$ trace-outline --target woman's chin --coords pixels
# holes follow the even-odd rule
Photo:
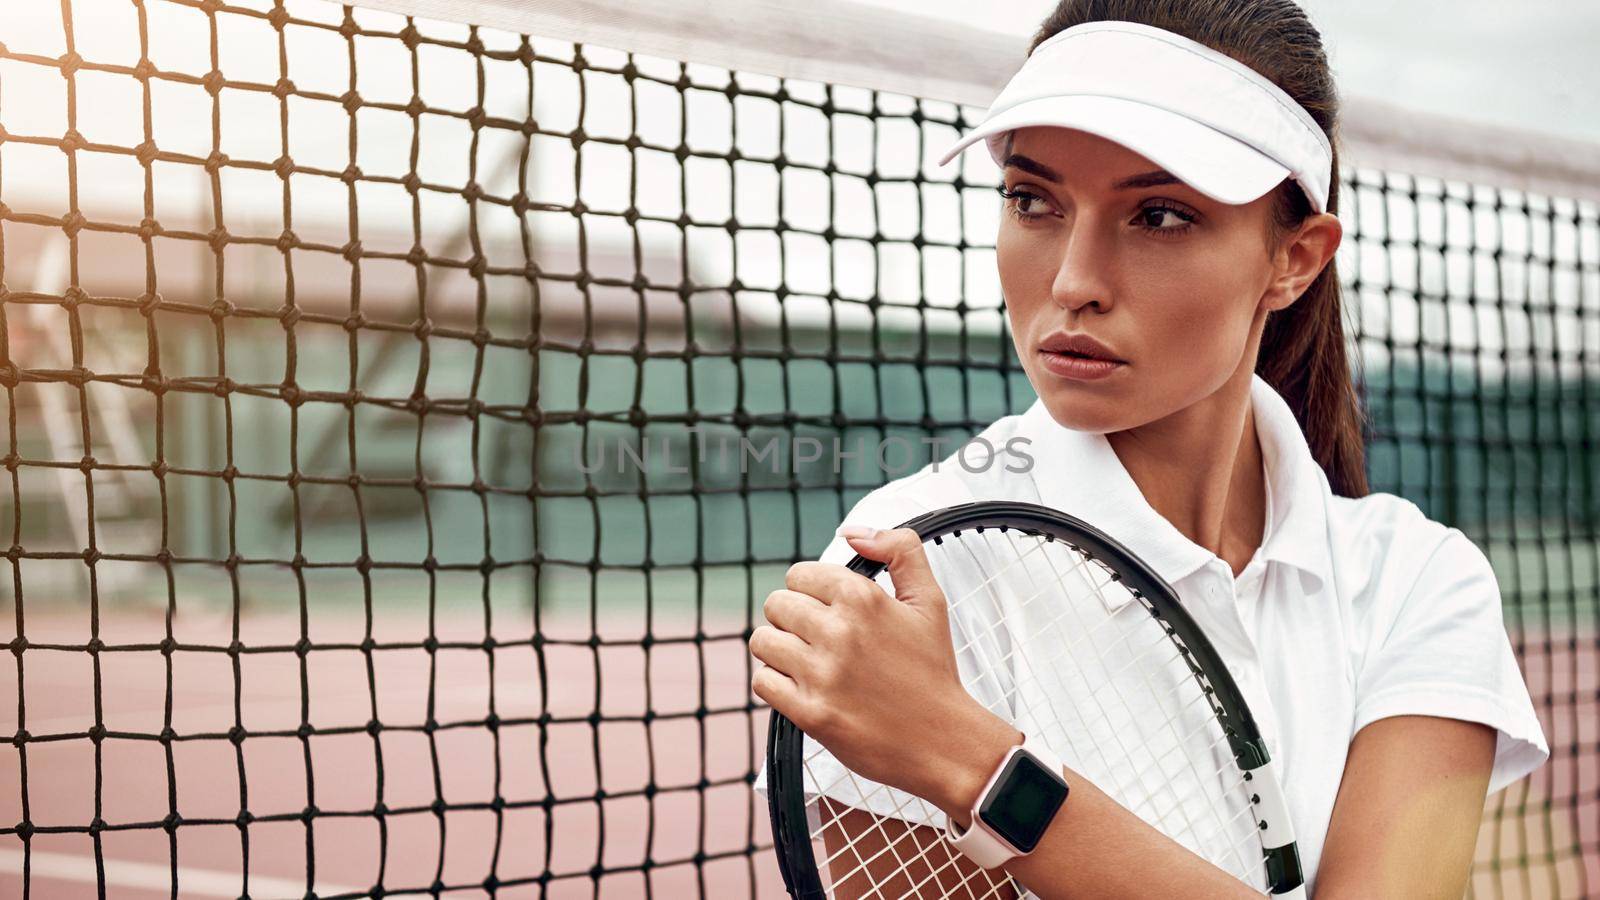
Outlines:
[[[1101,434],[1123,430],[1135,424],[1129,420],[1126,405],[1117,403],[1114,399],[1092,395],[1069,384],[1046,385],[1046,390],[1038,391],[1041,400],[1054,421],[1063,427],[1077,431]]]

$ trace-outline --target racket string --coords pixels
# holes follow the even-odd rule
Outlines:
[[[948,605],[957,658],[965,663],[963,687],[1008,721],[1030,722],[1073,753],[1069,765],[1138,816],[1202,857],[1259,887],[1265,879],[1251,790],[1234,760],[1224,712],[1201,666],[1145,597],[1127,585],[1101,561],[1069,543],[1011,530],[988,529],[978,539],[956,534],[926,546],[935,569],[964,565],[965,583],[978,579]],[[982,897],[997,896],[1009,885],[1024,891],[1004,870],[981,870],[954,850],[937,824],[943,814],[912,794],[858,778],[816,743],[805,760],[808,802],[838,809],[836,816],[819,809],[812,842],[824,846],[831,828],[842,844],[824,855],[825,882],[866,888],[871,896],[890,896],[898,879],[910,886],[898,897],[916,897],[932,884],[946,897],[972,895],[975,882],[985,882]],[[868,818],[851,817],[859,833],[848,832],[846,818],[853,810]],[[1201,767],[1204,758],[1218,763],[1210,772]],[[866,852],[869,837],[882,846]]]
[[[1173,791],[1183,787],[1172,773],[1164,771],[1163,761],[1174,758],[1187,765],[1190,789],[1204,794],[1208,785],[1222,788],[1221,796],[1207,796],[1204,800],[1225,802],[1243,787],[1243,781],[1230,752],[1219,758],[1218,745],[1228,737],[1215,718],[1217,709],[1209,684],[1183,678],[1163,690],[1152,682],[1152,672],[1166,672],[1174,660],[1181,659],[1191,673],[1196,670],[1186,648],[1164,624],[1152,616],[1144,621],[1156,626],[1161,636],[1137,651],[1137,657],[1125,662],[1120,671],[1134,670],[1145,688],[1145,697],[1160,704],[1165,697],[1183,694],[1186,687],[1198,696],[1164,716],[1155,717],[1173,740],[1166,753],[1151,755],[1152,765],[1163,770],[1163,776],[1152,790],[1144,778],[1150,767],[1134,772],[1142,792],[1136,796],[1147,798],[1171,797],[1175,802],[1159,820],[1165,826],[1173,809],[1181,815],[1185,834],[1192,837],[1196,853],[1210,845],[1204,842],[1208,834],[1222,834],[1224,838],[1219,849],[1226,851],[1234,865],[1228,868],[1237,876],[1260,871],[1260,860],[1240,859],[1240,840],[1227,840],[1229,822],[1237,819],[1237,815],[1226,815],[1216,802],[1186,802]],[[1102,669],[1108,670],[1107,682],[1126,711],[1136,709],[1123,690],[1122,679],[1116,677],[1099,644],[1091,642],[1087,645]],[[1187,734],[1178,733],[1178,719],[1198,697],[1206,700],[1213,716],[1204,718]],[[1207,771],[1197,767],[1201,754],[1181,752],[1200,731],[1213,731],[1205,757],[1220,764]],[[1097,593],[1090,601],[1098,600],[1104,609],[1110,609],[1103,596],[1104,589],[1114,581],[1128,595],[1144,601],[1117,579],[1110,579],[1092,587]],[[1079,604],[1065,602],[1059,605],[1063,613],[1050,623],[1053,628],[1067,615],[1073,615],[1080,629],[1084,625]],[[1047,553],[1041,554],[1057,583],[1068,584],[1066,575],[1057,564],[1058,554]],[[1153,665],[1144,657],[1152,651],[1163,646],[1177,649],[1176,654]],[[1111,728],[1126,759],[1135,760],[1136,756],[1123,739],[1123,729]],[[1071,573],[1081,572],[1090,559],[1075,547],[1070,552],[1076,557]],[[1066,658],[1083,677],[1087,677],[1080,654],[1067,654]],[[1210,816],[1202,819],[1209,827],[1204,830],[1191,814],[1197,808]],[[1097,691],[1088,695],[1096,701],[1096,706],[1109,719],[1110,713],[1105,708]],[[1254,834],[1239,836],[1249,839],[1259,858],[1259,843]],[[1230,770],[1239,777],[1232,790],[1227,782]],[[1162,827],[1163,831],[1176,838],[1168,827]],[[1048,647],[1048,642],[1036,641],[1036,645]],[[1007,541],[1015,553],[1015,540]],[[1131,630],[1123,633],[1131,638]]]
[[[1194,733],[1179,734],[1177,720],[1189,704],[1183,704],[1179,709],[1155,718],[1165,729],[1172,742],[1165,754],[1150,753],[1148,741],[1140,748],[1152,759],[1150,765],[1131,773],[1139,792],[1125,795],[1130,798],[1144,798],[1152,801],[1149,807],[1163,831],[1172,834],[1170,824],[1174,812],[1181,816],[1182,834],[1191,837],[1192,848],[1198,852],[1207,845],[1202,842],[1206,835],[1226,826],[1219,819],[1217,806],[1211,802],[1192,803],[1177,795],[1173,789],[1182,787],[1181,780],[1163,764],[1172,758],[1187,764],[1190,786],[1195,793],[1204,793],[1207,783],[1215,784],[1226,770],[1218,768],[1205,772],[1197,768],[1197,754],[1176,752],[1187,746]],[[1192,693],[1194,681],[1181,681],[1162,692],[1151,680],[1152,671],[1165,672],[1172,662],[1184,655],[1183,648],[1164,628],[1142,629],[1141,636],[1152,630],[1162,631],[1162,636],[1139,648],[1132,647],[1132,629],[1125,629],[1123,645],[1133,652],[1134,659],[1126,661],[1118,671],[1108,662],[1100,644],[1091,641],[1086,647],[1098,665],[1110,675],[1105,680],[1124,711],[1138,710],[1117,674],[1131,670],[1137,674],[1144,689],[1143,697],[1161,705],[1166,696],[1183,694],[1183,686],[1190,686]],[[1058,631],[1061,619],[1072,616],[1080,627],[1084,626],[1080,604],[1066,602],[1059,604],[1061,613],[1048,627]],[[1124,737],[1124,729],[1113,727],[1108,730],[1115,738],[1125,760],[1133,761],[1143,754],[1128,745]],[[1083,653],[1062,653],[1046,661],[1052,663],[1064,659],[1086,680],[1090,675],[1084,669]],[[1062,573],[1057,554],[1045,553],[1041,558],[1051,569],[1053,580],[1059,584],[1068,584],[1069,573]],[[1173,655],[1154,664],[1148,658],[1150,652],[1164,645],[1178,650]],[[1212,828],[1203,829],[1191,814],[1196,806],[1212,814]],[[1099,601],[1105,609],[1110,609],[1104,598],[1104,590],[1112,580],[1090,585],[1097,594],[1089,602]],[[1095,703],[1095,708],[1110,722],[1111,712],[1105,706],[1098,691],[1088,694]],[[1082,573],[1088,558],[1074,550],[1075,560],[1069,574]],[[1237,864],[1237,842],[1229,841],[1222,846],[1235,858],[1229,861]],[[1164,815],[1154,801],[1163,797],[1173,800]],[[1153,770],[1159,772],[1153,789],[1146,775]],[[1215,759],[1215,740],[1208,748],[1208,755]],[[1036,639],[1033,645],[1048,647],[1048,640]],[[1214,725],[1214,719],[1200,722],[1201,731],[1208,725]],[[1240,867],[1231,870],[1237,875],[1250,870]],[[1152,625],[1160,624],[1155,618],[1145,620]],[[1015,540],[1007,542],[1015,549]]]

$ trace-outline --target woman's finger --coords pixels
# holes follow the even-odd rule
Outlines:
[[[875,582],[838,564],[807,561],[792,565],[786,574],[786,588],[809,595],[829,605],[841,602],[866,602],[886,594]]]
[[[793,679],[802,679],[808,670],[808,646],[805,641],[793,634],[770,625],[756,627],[747,643],[752,655],[767,666],[775,669]]]
[[[819,598],[802,592],[786,589],[779,589],[770,593],[763,605],[763,613],[768,623],[810,644],[820,637],[820,620],[826,612],[826,606]]]
[[[779,670],[767,666],[757,667],[752,676],[752,692],[765,703],[792,719],[799,708],[799,686],[793,679]]]

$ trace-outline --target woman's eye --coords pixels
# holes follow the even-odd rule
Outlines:
[[[1042,197],[1029,191],[1021,190],[1009,190],[1002,186],[996,189],[1005,200],[1006,211],[1020,219],[1035,219],[1049,213],[1049,206]]]
[[[1169,234],[1180,233],[1187,230],[1194,220],[1194,216],[1172,207],[1153,205],[1141,210],[1136,219],[1139,225],[1148,231]]]

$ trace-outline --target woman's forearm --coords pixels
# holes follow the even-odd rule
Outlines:
[[[1063,770],[1071,791],[1032,853],[1012,858],[1005,866],[1006,872],[1044,900],[1143,898],[1154,896],[1181,896],[1187,898],[1258,898],[1259,893],[1152,827],[1070,768]],[[1016,729],[985,710],[988,721],[977,722],[941,745],[941,753],[930,762],[924,796],[962,827],[970,827],[970,811],[987,780],[1008,750],[1022,741]]]

